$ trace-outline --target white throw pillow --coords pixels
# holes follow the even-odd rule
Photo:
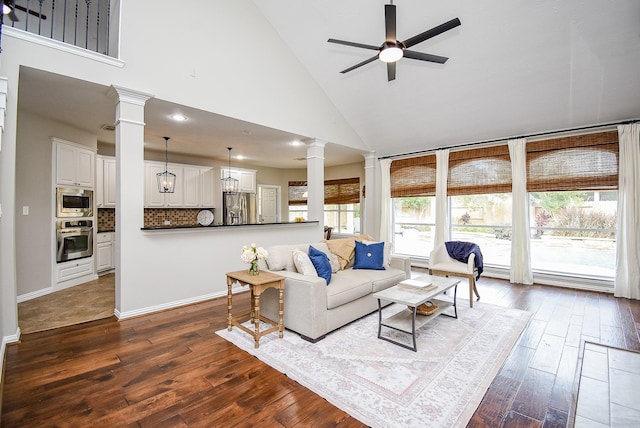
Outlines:
[[[390,260],[391,244],[387,242],[384,242],[383,264],[383,267],[386,269],[390,267]],[[377,241],[373,241],[363,240],[362,243],[369,245],[375,243],[377,243]]]
[[[301,251],[297,250],[293,252],[293,258],[294,264],[298,272],[304,275],[308,275],[318,277],[317,272],[312,262],[307,254]]]

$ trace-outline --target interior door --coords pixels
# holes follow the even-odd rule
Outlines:
[[[261,221],[264,223],[273,223],[277,222],[277,187],[261,187],[260,192],[260,197]]]

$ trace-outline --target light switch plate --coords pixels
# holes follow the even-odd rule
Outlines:
[[[23,206],[22,209],[22,214],[26,216],[29,215],[29,206]]]

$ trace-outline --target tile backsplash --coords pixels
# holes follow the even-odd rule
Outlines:
[[[107,231],[115,231],[115,208],[99,208],[97,218],[97,228],[98,232]]]
[[[164,225],[165,220],[169,220],[171,225],[197,225],[197,215],[201,208],[194,208],[152,209],[148,208],[144,210],[144,227],[160,226]],[[99,208],[97,218],[98,226],[98,231],[111,231],[115,230],[115,209],[111,208]],[[210,208],[211,212],[215,209]]]
[[[201,208],[193,208],[157,209],[152,209],[148,208],[144,210],[144,226],[147,227],[164,225],[165,220],[169,220],[171,225],[197,225],[197,215]]]

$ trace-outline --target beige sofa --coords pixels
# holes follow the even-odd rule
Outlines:
[[[297,332],[305,339],[312,342],[320,341],[328,333],[378,309],[377,299],[372,298],[373,293],[390,287],[410,277],[410,261],[408,257],[391,256],[385,245],[385,259],[386,265],[384,270],[353,269],[351,261],[344,255],[337,257],[328,247],[327,242],[335,248],[335,240],[308,244],[275,246],[266,248],[269,253],[268,260],[262,262],[260,267],[285,277],[284,318],[285,328]],[[311,275],[304,275],[297,271],[293,258],[294,251],[298,250],[307,253],[310,245],[327,254],[332,260],[332,265],[338,259],[342,267],[333,273],[328,287],[324,278]],[[268,289],[261,296],[261,314],[273,320],[278,320],[278,292],[274,289]]]

